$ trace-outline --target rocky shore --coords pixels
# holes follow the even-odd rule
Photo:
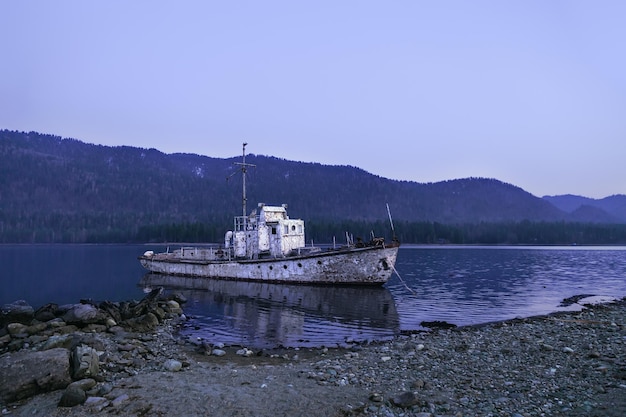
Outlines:
[[[3,308],[0,336],[0,411],[7,416],[163,416],[168,415],[209,416],[472,416],[626,416],[626,300],[586,307],[580,311],[468,327],[402,334],[392,341],[334,349],[287,349],[271,351],[254,351],[242,346],[218,346],[177,338],[176,328],[185,318],[180,307],[182,299],[162,299],[157,291],[138,303],[81,303],[70,306],[50,306],[35,311],[24,302]]]

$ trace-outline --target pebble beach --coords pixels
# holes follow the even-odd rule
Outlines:
[[[241,346],[215,346],[178,337],[176,328],[184,316],[167,320],[149,332],[83,332],[78,328],[76,335],[92,343],[99,354],[99,374],[81,380],[87,394],[85,400],[74,406],[59,406],[65,390],[57,390],[1,404],[2,414],[12,416],[105,416],[116,415],[149,416],[181,415],[190,416],[465,416],[626,416],[626,299],[611,303],[583,307],[578,311],[458,328],[406,333],[388,342],[349,345],[344,348],[286,349],[267,351],[254,351]]]

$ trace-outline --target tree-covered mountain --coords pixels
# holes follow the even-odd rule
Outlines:
[[[165,154],[155,149],[100,146],[51,135],[1,130],[0,135],[0,242],[65,242],[191,239],[221,239],[225,230],[232,228],[232,216],[241,214],[241,175],[235,175],[241,156],[225,159],[188,154]],[[568,212],[515,186],[494,179],[472,178],[430,183],[419,183],[386,179],[350,166],[335,166],[290,161],[273,157],[250,154],[245,161],[257,166],[248,170],[247,182],[248,212],[259,202],[274,204],[288,203],[290,216],[307,219],[307,235],[325,241],[336,228],[341,233],[350,226],[388,228],[386,202],[390,207],[395,221],[407,228],[423,225],[461,225],[487,223],[552,222],[626,222],[625,210],[618,207],[608,215],[605,207]]]

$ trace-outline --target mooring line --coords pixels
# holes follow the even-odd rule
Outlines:
[[[396,268],[392,264],[392,268],[395,273],[403,284],[412,294],[417,295],[417,294],[414,290],[409,287],[400,275]]]

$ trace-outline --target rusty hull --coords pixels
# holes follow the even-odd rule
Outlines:
[[[343,284],[382,285],[388,280],[393,272],[399,245],[379,246],[322,251],[307,255],[265,259],[240,259],[222,260],[182,259],[171,254],[155,254],[151,256],[146,255],[139,257],[141,263],[147,270],[156,273],[182,276],[216,278],[254,281],[311,284]]]

